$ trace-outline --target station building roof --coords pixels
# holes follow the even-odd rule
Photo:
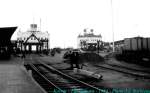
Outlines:
[[[83,35],[78,35],[79,39],[81,37],[100,37],[101,38],[103,36],[99,35],[89,34],[85,34]]]
[[[10,42],[11,37],[17,28],[18,27],[3,27],[1,28],[0,29],[0,45],[2,45],[6,44]]]

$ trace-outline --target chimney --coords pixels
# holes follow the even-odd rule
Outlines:
[[[30,26],[32,31],[37,31],[37,24],[31,24]]]
[[[86,29],[84,29],[84,35],[88,34],[86,33]]]
[[[94,30],[92,29],[91,29],[91,33],[92,35]]]

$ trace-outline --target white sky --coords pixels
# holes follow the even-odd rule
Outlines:
[[[45,31],[49,31],[50,35],[51,43],[51,47],[59,46],[62,47],[74,46],[75,48],[77,45],[77,38],[78,34],[83,33],[83,29],[85,28],[89,28],[94,29],[94,33],[97,34],[102,34],[102,39],[105,41],[112,41],[112,25],[111,4],[111,0],[0,0],[0,26],[2,27],[13,26],[18,26],[21,30],[26,31],[29,27],[30,24],[33,23],[33,17],[34,19],[34,23],[40,24],[40,17],[42,20],[42,30]],[[138,35],[146,37],[149,37],[150,31],[150,0],[112,0],[113,4],[113,12],[114,28],[115,40],[120,40],[124,38],[138,36]],[[16,39],[16,34],[18,30],[17,30],[13,36],[12,39]]]

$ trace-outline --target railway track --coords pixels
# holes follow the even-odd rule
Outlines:
[[[107,64],[113,67],[117,67],[122,69],[126,69],[139,72],[146,73],[150,74],[150,70],[144,69],[137,69],[124,66],[114,64],[106,63]]]
[[[38,64],[32,64],[33,59],[31,57],[31,61],[29,65],[31,70],[32,70],[33,76],[40,85],[49,93],[109,93],[108,91],[101,89],[98,88],[93,85],[88,84],[84,82],[70,76],[52,67],[48,65],[38,61]]]
[[[139,70],[131,68],[121,66],[112,64],[107,64],[107,63],[103,65],[95,65],[93,66],[100,67],[106,69],[112,70],[115,71],[126,74],[131,75],[137,77],[143,78],[146,79],[150,79],[150,72],[149,71]]]
[[[122,73],[133,76],[137,78],[138,77],[139,78],[146,79],[150,79],[150,71],[143,69],[143,70],[131,68],[123,66],[113,64],[105,63],[105,65],[93,65],[96,67],[100,67],[104,69],[107,69],[119,72],[120,73]]]

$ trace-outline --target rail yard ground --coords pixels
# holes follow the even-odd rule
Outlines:
[[[99,61],[92,63],[91,61],[89,62],[84,62],[85,66],[83,66],[83,69],[86,70],[94,72],[98,74],[103,75],[103,76],[102,80],[97,80],[99,81],[92,79],[88,79],[87,83],[91,81],[94,85],[95,84],[100,87],[107,88],[112,88],[119,89],[117,88],[124,89],[150,89],[150,77],[149,79],[150,73],[146,73],[145,75],[144,71],[149,72],[150,70],[149,68],[147,68],[133,64],[131,64],[124,62],[117,61],[115,58],[108,58],[103,61]],[[71,70],[66,69],[70,67],[70,64],[66,62],[65,63],[65,59],[63,59],[63,54],[66,52],[61,52],[60,54],[56,54],[53,58],[52,56],[41,55],[38,57],[37,58],[43,62],[44,62],[54,67],[71,75],[82,80],[87,80],[88,77],[79,75],[75,73]],[[114,65],[121,66],[122,69],[124,66],[123,72],[121,68],[120,70],[122,71],[117,71],[118,69],[114,70],[115,67],[106,66],[109,64],[110,65]],[[105,58],[106,55],[108,55],[108,53],[103,52],[99,54]],[[138,75],[138,72],[135,72],[140,70],[143,70],[143,74],[140,74],[143,76]],[[127,69],[132,69],[133,70],[132,72],[128,70]],[[140,73],[142,73],[141,71]],[[112,69],[109,69],[110,68]]]
[[[100,88],[105,89],[112,89],[117,92],[120,91],[125,91],[125,93],[129,93],[127,92],[132,90],[132,89],[137,92],[145,90],[150,90],[150,68],[148,68],[134,64],[123,62],[125,61],[120,61],[116,60],[113,56],[110,56],[110,53],[105,52],[101,52],[99,53],[100,57],[99,58],[98,57],[99,61],[94,60],[94,61],[91,60],[92,58],[91,59],[82,61],[81,63],[84,64],[83,68],[81,69],[85,70],[90,71],[103,76],[103,78],[99,80],[83,75],[77,73],[73,70],[67,69],[71,67],[70,66],[69,62],[65,59],[63,59],[63,58],[65,51],[60,52],[62,53],[56,53],[55,56],[46,55],[40,54],[27,54],[25,60],[24,60],[19,57],[12,57],[11,60],[4,61],[0,61],[1,63],[1,71],[3,71],[4,67],[2,69],[2,64],[3,66],[8,64],[10,64],[19,68],[19,67],[30,63],[32,58],[36,60],[32,61],[34,64],[38,64],[38,61],[48,64],[63,72],[80,80],[88,83]],[[90,56],[88,55],[88,57],[92,57]]]

